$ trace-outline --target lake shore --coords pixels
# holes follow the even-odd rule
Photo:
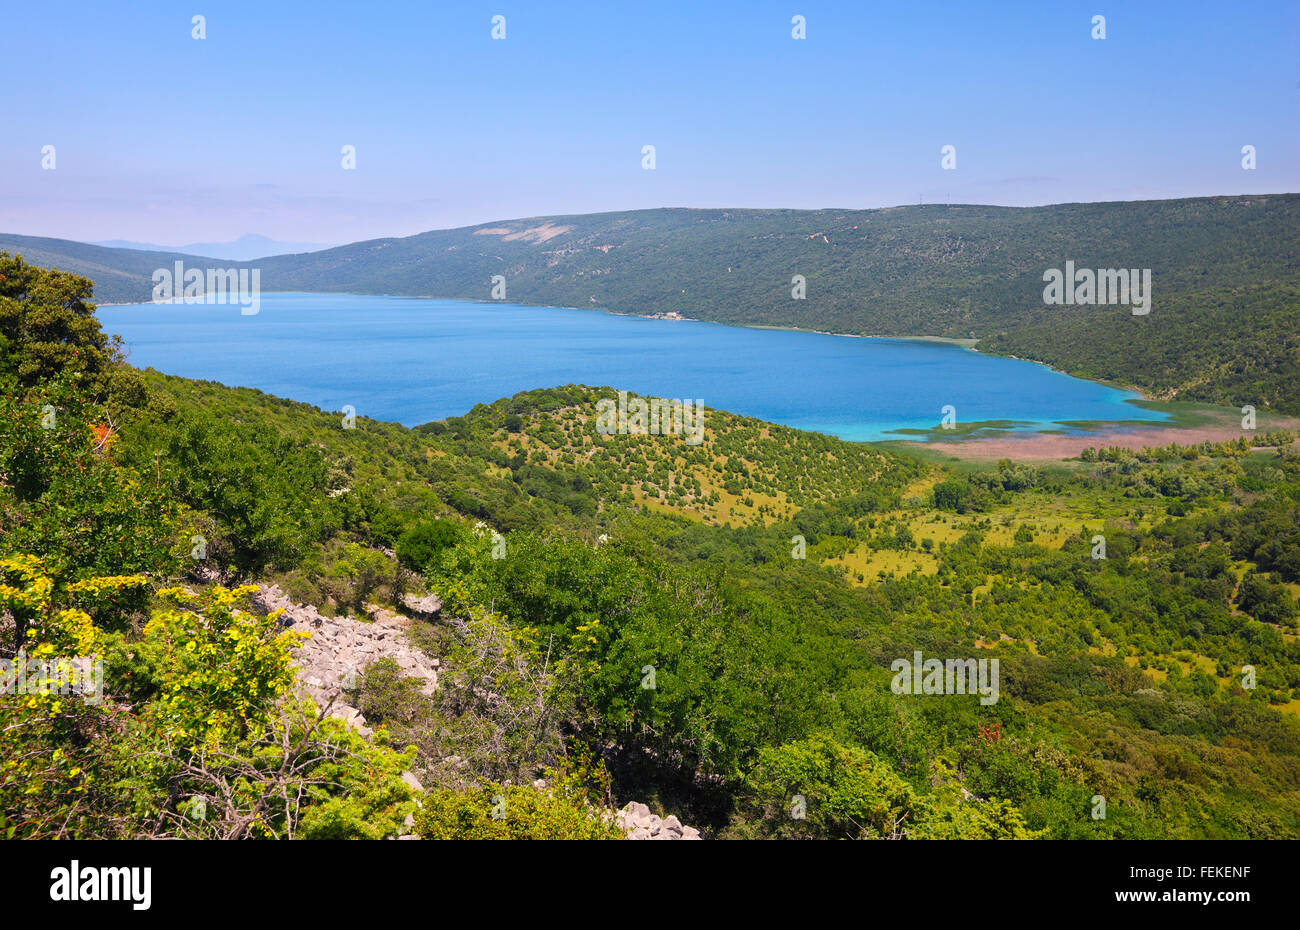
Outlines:
[[[610,315],[671,322],[687,322],[750,329],[806,333],[844,338],[883,339],[952,345],[978,352],[979,338],[949,337],[929,335],[904,335],[870,334],[839,332],[802,327],[741,323],[726,323],[683,316],[674,316],[618,310],[601,306],[576,307],[563,305],[540,304],[512,299],[508,303],[542,309],[558,309],[602,312]],[[473,303],[494,304],[500,301],[477,298],[452,298],[425,295],[374,294],[355,292],[331,292],[324,293],[365,297],[381,297],[394,299],[455,300]],[[1150,400],[1137,386],[1097,379],[1080,379],[1088,380],[1134,394],[1137,399]],[[992,355],[991,357],[1009,358],[1045,367],[1052,371],[1072,377],[1079,377],[1041,361],[1010,355]],[[140,306],[149,302],[97,302],[96,307]],[[296,294],[309,292],[266,290],[263,294]]]
[[[973,461],[995,461],[1002,458],[1039,462],[1053,462],[1077,458],[1085,448],[1113,446],[1132,449],[1173,444],[1187,445],[1236,439],[1242,436],[1239,413],[1229,408],[1183,403],[1150,402],[1134,387],[1099,381],[1091,382],[1131,393],[1131,402],[1171,417],[1168,422],[1143,422],[1132,419],[1064,422],[1058,425],[1046,423],[1036,430],[1010,432],[996,421],[967,424],[974,428],[968,437],[931,430],[912,441],[862,439],[858,441],[882,442],[903,452]],[[507,302],[512,305],[539,309],[596,310],[606,315],[676,322],[703,323],[725,328],[796,332],[816,335],[955,346],[991,358],[1007,358],[1070,377],[1069,373],[1030,359],[979,352],[976,339],[924,335],[904,336],[843,333],[797,327],[728,323],[618,311],[603,307],[567,307]],[[1260,414],[1259,430],[1300,427],[1300,421],[1278,417],[1266,412]],[[398,300],[435,300],[446,299],[397,295],[349,295],[329,291],[330,297],[350,296]],[[312,296],[304,292],[267,292],[263,296]],[[501,302],[470,299],[456,302],[494,304]],[[106,309],[131,305],[101,304]]]
[[[1260,414],[1257,430],[1249,431],[1241,429],[1239,413],[1228,408],[1221,408],[1222,412],[1210,423],[1103,427],[1080,434],[1035,433],[970,439],[963,441],[931,441],[922,445],[926,452],[972,461],[996,461],[1000,459],[1028,462],[1058,462],[1077,458],[1085,449],[1115,447],[1132,450],[1176,444],[1182,446],[1233,441],[1252,434],[1282,429],[1300,430],[1300,419]],[[1300,447],[1300,438],[1291,447]]]
[[[945,340],[861,337],[852,345],[814,333],[668,320],[653,324],[604,310],[596,315],[516,303],[302,292],[263,292],[260,315],[246,316],[220,305],[105,307],[99,312],[106,331],[123,335],[133,364],[184,376],[246,386],[331,409],[350,403],[375,418],[412,425],[463,414],[472,407],[523,391],[572,383],[622,386],[650,395],[708,397],[709,406],[859,442],[881,441],[936,426],[945,405],[958,403],[965,423],[1050,425],[1055,422],[1164,421],[1166,414],[1124,405],[1137,397],[1056,372],[1048,366],[968,351]],[[958,438],[948,433],[921,438],[943,441]]]

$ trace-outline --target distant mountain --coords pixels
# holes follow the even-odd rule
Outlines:
[[[239,261],[249,261],[273,255],[305,253],[331,248],[330,244],[281,242],[261,235],[249,234],[230,242],[195,243],[179,246],[169,246],[120,240],[113,240],[90,243],[97,246],[144,251],[177,253]]]
[[[1276,194],[1159,201],[1069,204],[1032,208],[936,204],[867,210],[670,209],[519,219],[363,242],[302,254],[257,259],[263,291],[318,291],[488,299],[494,275],[505,277],[507,299],[531,304],[601,308],[637,314],[677,313],[694,319],[887,336],[976,337],[980,350],[1045,362],[1072,374],[1136,386],[1156,396],[1300,411],[1300,194]],[[0,234],[0,250],[23,253],[29,261],[83,273],[95,281],[98,300],[122,302],[150,299],[152,269],[169,266],[170,256]],[[1151,269],[1150,315],[1134,315],[1127,305],[1045,305],[1044,274],[1071,261],[1077,269]],[[795,275],[806,280],[806,299],[791,299]]]

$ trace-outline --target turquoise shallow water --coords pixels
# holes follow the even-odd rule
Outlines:
[[[411,425],[467,412],[473,405],[530,389],[573,383],[616,386],[643,395],[703,400],[704,405],[860,441],[904,438],[891,430],[937,426],[945,405],[954,406],[959,423],[1011,419],[1024,429],[1041,429],[1066,420],[1165,420],[1164,416],[1128,403],[1138,395],[1057,373],[1042,365],[985,355],[952,345],[893,339],[864,339],[780,330],[763,330],[686,321],[652,320],[593,311],[433,299],[327,294],[263,294],[257,315],[242,315],[238,306],[155,304],[99,308],[105,330],[122,335],[133,364],[177,375],[251,387],[334,411],[351,404],[359,415]]]

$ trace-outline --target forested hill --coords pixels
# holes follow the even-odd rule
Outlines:
[[[0,662],[102,655],[101,701],[76,700],[51,685],[0,690],[0,837],[236,837],[617,838],[602,812],[642,797],[718,838],[1300,838],[1300,461],[1290,432],[1182,448],[1089,450],[1075,463],[1041,467],[1011,462],[956,468],[710,409],[675,428],[643,431],[608,420],[613,388],[573,385],[525,392],[414,428],[329,412],[258,392],[130,369],[92,315],[89,281],[0,256]],[[439,663],[437,688],[389,655],[331,679],[294,669],[295,657],[339,644],[330,626],[287,629],[252,586],[266,583],[375,642],[395,631]],[[894,676],[918,652],[940,663],[978,663],[993,679],[915,691]],[[364,718],[367,736],[314,703],[327,686]]]
[[[96,296],[100,303],[126,303],[151,300],[153,284],[151,278],[154,269],[173,267],[175,261],[186,261],[197,267],[204,259],[176,252],[158,252],[101,246],[69,240],[0,233],[0,251],[22,256],[29,264],[73,272],[89,278],[94,282]]]
[[[357,243],[316,253],[259,259],[263,290],[328,291],[489,299],[492,276],[505,276],[507,299],[536,304],[602,308],[631,313],[677,312],[696,319],[869,334],[977,337],[981,350],[1044,361],[1077,375],[1129,383],[1157,395],[1296,410],[1300,368],[1300,194],[1279,194],[1019,208],[935,204],[859,211],[665,209],[589,215],[541,217]],[[152,267],[169,267],[176,256],[95,248],[75,243],[0,235],[0,249],[91,276],[101,301],[148,300]],[[1128,306],[1045,306],[1043,272],[1069,262],[1081,269],[1151,268],[1153,294],[1150,315],[1136,317]],[[806,300],[791,298],[794,275],[806,278]]]

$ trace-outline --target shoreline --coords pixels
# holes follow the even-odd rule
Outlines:
[[[1298,419],[1271,423],[1268,428],[1260,427],[1251,432],[1227,425],[1132,427],[1103,428],[1080,435],[1038,433],[1015,437],[995,437],[957,442],[929,442],[919,445],[928,453],[975,461],[993,461],[1004,459],[1026,462],[1058,462],[1077,458],[1087,448],[1121,448],[1135,451],[1172,445],[1189,446],[1230,441],[1275,429],[1297,429],[1300,425]],[[1289,448],[1300,448],[1299,438]],[[1274,448],[1267,446],[1253,446],[1254,450]]]
[[[1171,444],[1188,445],[1239,438],[1243,433],[1220,422],[1232,409],[1185,401],[1204,408],[1200,416],[1216,422],[1180,423],[1180,417],[1168,410],[1157,410],[1169,419],[1165,421],[1096,421],[1081,432],[1060,434],[1051,423],[1040,430],[1015,434],[959,440],[932,438],[916,440],[893,439],[864,441],[872,445],[883,445],[901,452],[911,451],[979,460],[1005,458],[1034,461],[1058,461],[1076,456],[1087,447],[1117,446],[1130,449]],[[582,307],[466,298],[325,291],[264,291],[269,294],[375,297],[399,300],[454,300],[459,302],[488,304],[505,303],[527,308],[593,311],[610,315],[676,323],[683,322],[742,328],[804,333],[845,338],[875,339],[944,344],[977,353],[980,339],[926,335],[903,336],[837,332],[793,326],[733,323],[621,311],[599,306]],[[1098,379],[1078,378],[1047,363],[1011,355],[982,354],[990,358],[1003,358],[1041,366],[1058,374],[1132,394],[1123,402],[1164,405],[1171,402],[1151,399],[1137,387]],[[1266,415],[1272,423],[1260,426],[1261,432],[1271,428],[1296,428],[1300,422],[1271,413]],[[126,303],[96,303],[96,309],[153,306],[152,300]]]
[[[477,298],[446,297],[431,295],[406,295],[337,291],[282,291],[266,290],[264,294],[309,294],[425,300],[448,300],[486,304],[504,303],[540,309],[556,309],[603,312],[610,315],[668,322],[685,322],[750,329],[805,333],[843,338],[874,339],[938,343],[952,345],[975,352],[980,339],[972,337],[948,337],[929,335],[893,335],[838,332],[794,326],[722,322],[682,316],[671,318],[662,315],[617,310],[601,306],[576,307],[563,305],[541,304],[509,299],[502,301]],[[1045,362],[1011,355],[997,355],[981,353],[991,358],[1005,358],[1045,367],[1056,373],[1135,394],[1135,400],[1152,401],[1139,387],[1100,379],[1080,378]],[[95,307],[122,307],[151,305],[152,301],[95,303]]]

